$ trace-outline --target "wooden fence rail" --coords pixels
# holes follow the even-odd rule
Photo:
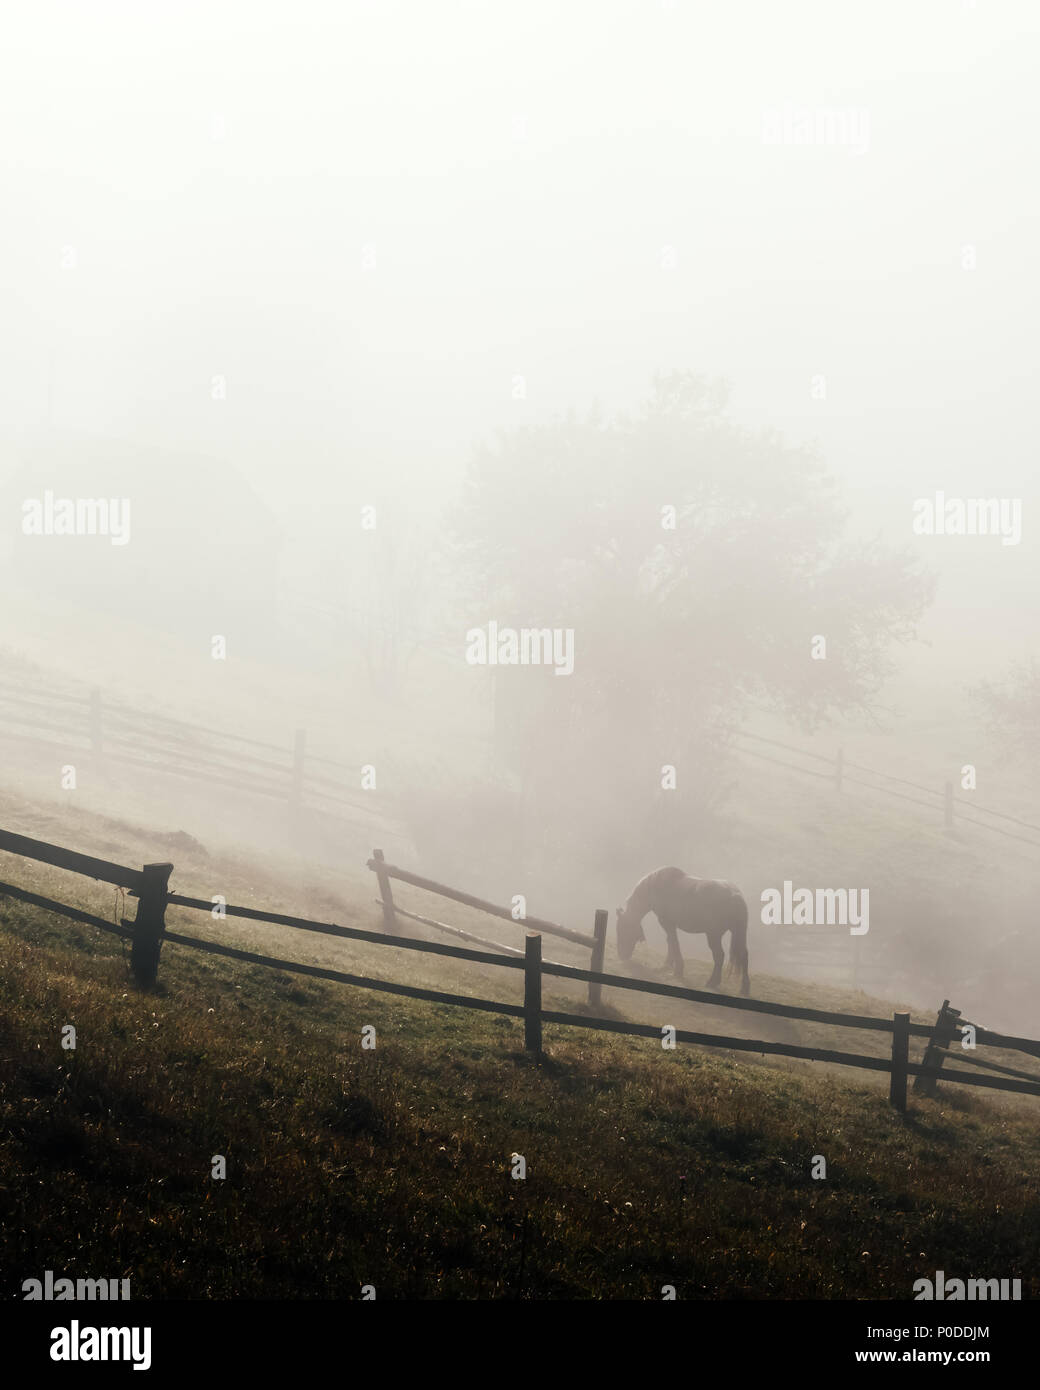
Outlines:
[[[62,761],[77,763],[82,756],[95,768],[112,764],[235,790],[249,795],[282,802],[294,810],[318,809],[372,832],[378,826],[390,838],[405,838],[387,815],[379,811],[360,792],[360,766],[354,769],[308,750],[306,730],[296,729],[291,744],[284,746],[150,712],[105,697],[95,688],[73,696],[49,685],[8,685],[0,672],[0,730],[21,745],[32,744],[61,749]]]
[[[104,696],[96,687],[75,695],[38,679],[34,686],[0,671],[0,726],[16,726],[18,743],[62,748],[67,755],[82,753],[102,764],[103,759],[183,779],[200,780],[291,805],[331,804],[347,823],[361,824],[346,812],[371,814],[372,807],[351,798],[345,791],[358,769],[308,751],[306,730],[294,729],[292,742],[282,745],[135,708]],[[744,729],[735,731],[735,747],[741,754],[828,782],[839,791],[854,786],[898,798],[943,818],[947,830],[965,824],[983,828],[1040,849],[1040,824],[956,794],[952,780],[930,786],[848,760],[841,748],[829,756]],[[388,823],[381,833],[397,839],[400,832]],[[819,766],[809,767],[791,758],[813,761]],[[764,749],[779,750],[781,758]]]
[[[5,851],[21,857],[31,859],[115,885],[139,891],[143,881],[143,873],[111,862],[52,845],[48,843],[8,831],[0,830],[0,851]]]
[[[375,848],[366,866],[376,874],[380,889],[385,931],[394,933],[398,931],[397,913],[448,933],[462,935],[458,928],[400,909],[393,899],[391,880],[395,879],[524,927],[528,931],[553,935],[589,948],[591,952],[590,968],[593,975],[603,970],[608,914],[602,909],[596,910],[593,933],[588,935],[543,919],[527,916],[517,919],[511,910],[466,892],[448,886],[386,862],[382,849]],[[599,1007],[601,985],[587,973],[584,978],[589,980],[588,999],[590,1006]],[[511,954],[511,948],[476,937],[472,938]]]
[[[848,760],[840,746],[832,757],[742,729],[735,732],[736,748],[741,753],[816,778],[829,781],[840,792],[848,784],[895,797],[937,814],[941,811],[945,828],[951,831],[957,822],[978,826],[1040,849],[1040,825],[955,794],[953,781],[945,780],[941,788],[920,783]],[[764,752],[759,748],[746,746],[747,742],[766,745],[792,755],[822,763],[825,769],[809,768]],[[988,817],[1035,833],[1032,838],[1020,835],[988,820],[979,820],[978,816]],[[935,799],[929,801],[895,788],[905,787]],[[876,780],[870,782],[849,774],[848,769],[863,773]],[[959,807],[965,807],[974,814],[965,816]]]
[[[732,1009],[892,1034],[891,1057],[870,1056],[823,1048],[674,1029],[674,1040],[694,1045],[817,1061],[890,1074],[890,1102],[899,1112],[906,1112],[908,1077],[923,1077],[930,1082],[936,1075],[935,1061],[909,1062],[910,1037],[927,1037],[932,1047],[961,1037],[960,1027],[946,1021],[956,1012],[943,1009],[935,1025],[913,1024],[908,1013],[897,1012],[888,1020],[730,996],[543,961],[540,932],[528,930],[523,957],[484,951],[358,928],[346,928],[283,914],[221,904],[222,914],[411,951],[425,952],[523,972],[524,1003],[515,1004],[417,987],[274,957],[167,930],[164,922],[167,905],[213,913],[214,902],[169,892],[170,864],[154,864],[135,870],[0,829],[0,850],[133,890],[138,899],[137,918],[117,923],[2,881],[0,896],[34,905],[131,941],[131,964],[139,985],[154,985],[163,942],[285,971],[386,993],[523,1019],[526,1049],[537,1055],[542,1052],[542,1028],[548,1024],[660,1039],[668,1025],[648,1024],[543,1009],[542,984],[544,975],[589,982],[599,993],[603,986]],[[965,1062],[994,1068],[1000,1075],[980,1075],[944,1068],[942,1081],[1040,1097],[1040,1077],[964,1056]],[[975,1027],[975,1040],[978,1045],[1017,1050],[1040,1058],[1040,1040],[1016,1037]],[[568,936],[593,944],[595,961],[602,966],[607,913],[596,912],[596,933],[590,938],[566,930]],[[431,882],[384,864],[387,874],[426,887]],[[484,908],[482,900],[449,889],[444,895]]]
[[[529,930],[560,937],[590,948],[596,944],[594,936],[576,931],[546,920],[525,915],[521,920],[514,917],[512,910],[492,903],[469,893],[452,888],[415,873],[387,863],[383,859],[382,851],[375,850],[372,858],[367,861],[367,867],[377,873],[382,883],[382,878],[399,880],[503,919],[515,922]],[[393,905],[391,896],[390,905],[392,911]]]

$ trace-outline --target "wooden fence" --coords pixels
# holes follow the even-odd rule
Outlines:
[[[298,809],[305,804],[359,826],[386,821],[380,832],[389,838],[406,839],[389,820],[374,813],[372,804],[350,798],[345,791],[360,770],[312,751],[305,729],[295,729],[290,743],[267,742],[138,709],[103,696],[97,688],[76,693],[37,676],[22,678],[0,672],[0,739],[6,726],[18,744],[60,749],[66,762],[82,754],[100,765],[103,760],[283,801]],[[841,747],[829,756],[741,729],[735,735],[737,752],[827,782],[839,792],[851,786],[888,795],[941,816],[947,830],[963,824],[981,827],[1040,849],[1040,824],[986,806],[956,793],[953,782],[929,786],[847,760]],[[361,813],[370,819],[360,822],[349,813]],[[793,761],[791,757],[812,762],[812,767]]]
[[[839,747],[833,756],[809,751],[779,740],[740,730],[735,733],[737,751],[741,753],[828,782],[839,792],[850,785],[891,796],[942,815],[945,828],[950,831],[958,824],[974,825],[1040,849],[1040,825],[980,804],[973,799],[956,795],[953,781],[946,780],[940,789],[861,765],[845,758],[843,749]],[[764,751],[761,747],[747,746],[749,742],[753,745],[766,745],[790,755],[814,761],[817,767],[802,766]],[[1021,828],[1034,833],[1032,837],[1017,833]],[[874,781],[866,781],[856,773],[870,777]],[[972,814],[965,815],[962,808],[968,808]],[[1002,825],[992,824],[993,820],[1002,821]],[[917,795],[908,794],[906,787]]]
[[[82,758],[95,769],[109,764],[189,780],[278,801],[295,810],[309,809],[333,816],[371,832],[376,828],[390,838],[398,838],[398,829],[361,795],[353,799],[347,790],[360,785],[360,770],[311,750],[306,729],[299,728],[281,745],[138,709],[106,697],[96,688],[75,693],[33,676],[22,680],[0,674],[0,737],[8,737],[22,747],[56,750],[62,762],[75,764]]]
[[[608,914],[604,909],[596,910],[592,936],[543,919],[529,917],[515,918],[512,911],[465,892],[447,886],[385,862],[382,849],[375,849],[366,866],[376,874],[379,883],[385,930],[392,933],[398,930],[396,918],[401,915],[447,933],[470,940],[499,952],[519,957],[525,954],[519,949],[465,932],[449,925],[404,909],[393,901],[390,879],[396,879],[502,919],[513,921],[525,927],[529,933],[543,933],[565,939],[591,949],[590,977],[601,974],[604,960]],[[601,986],[597,980],[590,978],[588,995],[589,1005],[598,1006],[601,1001]]]
[[[212,914],[213,902],[168,891],[173,866],[165,862],[133,869],[0,829],[0,850],[128,889],[138,900],[136,918],[116,923],[1,881],[0,896],[31,904],[132,941],[131,964],[137,982],[146,988],[155,982],[164,941],[221,956],[386,993],[514,1017],[524,1021],[525,1048],[538,1055],[542,1050],[542,1025],[576,1027],[661,1040],[665,1026],[545,1010],[541,1002],[544,975],[657,996],[838,1027],[870,1030],[891,1035],[891,1055],[887,1058],[813,1047],[674,1029],[674,1040],[688,1044],[801,1059],[890,1073],[890,1103],[901,1112],[906,1112],[908,1077],[932,1077],[937,1069],[934,1060],[919,1064],[908,1061],[910,1037],[928,1038],[931,1049],[962,1038],[958,1027],[946,1022],[943,1010],[936,1025],[913,1024],[908,1013],[896,1012],[890,1020],[773,1003],[587,970],[542,960],[540,933],[528,931],[523,956],[481,951],[399,935],[394,931],[376,932],[231,905],[222,908],[225,915],[404,950],[435,954],[523,972],[523,1003],[513,1004],[412,986],[272,957],[166,930],[165,913],[168,904]],[[996,1077],[945,1068],[942,1081],[1040,1097],[1040,1077],[1002,1067]],[[1040,1059],[1040,1041],[976,1029],[977,1045],[1018,1051]],[[439,885],[432,890],[497,914],[505,911]],[[383,863],[381,874],[428,887],[430,882]],[[587,944],[591,939],[549,923],[539,923]]]

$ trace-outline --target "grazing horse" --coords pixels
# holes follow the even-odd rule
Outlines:
[[[638,941],[646,940],[641,923],[648,912],[654,912],[669,941],[666,963],[677,976],[682,976],[684,965],[677,938],[678,930],[706,935],[714,960],[714,969],[706,987],[713,988],[720,984],[724,956],[722,937],[726,931],[730,931],[730,966],[740,966],[742,973],[741,995],[749,993],[747,938],[748,907],[739,889],[731,883],[719,880],[692,878],[677,867],[662,867],[648,874],[635,887],[624,906],[617,909],[617,948],[621,960],[629,960]]]

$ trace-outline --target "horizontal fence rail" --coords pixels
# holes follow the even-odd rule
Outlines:
[[[378,852],[367,862],[367,867],[382,877],[396,879],[487,913],[523,926],[529,930],[557,936],[588,947],[595,945],[594,937],[536,917],[525,916],[521,919],[515,918],[511,910],[465,892],[441,884],[412,872],[382,861]]]
[[[70,919],[131,940],[134,934],[132,930],[109,921],[96,915],[4,882],[0,882],[0,897],[7,897],[57,913]]]
[[[140,890],[143,878],[142,872],[60,847],[8,831],[0,830],[0,851],[5,851],[21,857],[35,860],[118,886]]]
[[[350,796],[348,777],[360,778],[360,770],[308,750],[306,730],[296,729],[292,742],[283,746],[157,713],[147,712],[104,696],[97,688],[73,696],[32,678],[12,685],[10,676],[0,673],[0,735],[21,744],[60,749],[67,762],[85,758],[96,766],[117,765],[190,781],[199,781],[286,804],[295,809],[312,808],[372,832],[379,827],[391,839],[405,839],[391,818],[360,798]]]
[[[737,752],[808,776],[829,781],[838,792],[849,784],[902,800],[942,816],[946,830],[959,823],[974,825],[1040,849],[1040,825],[994,808],[980,805],[972,799],[956,795],[953,782],[947,779],[941,787],[926,785],[846,759],[841,747],[832,755],[822,754],[742,729],[734,732]],[[808,767],[767,753],[760,747],[747,745],[763,745],[826,766]],[[979,817],[983,816],[1034,832],[1035,839],[1019,834]],[[875,779],[872,783],[850,774],[849,768]],[[901,791],[897,787],[908,788],[931,799]],[[961,806],[974,814],[964,815]]]
[[[135,870],[0,829],[0,850],[123,887],[132,886],[138,900],[137,918],[116,923],[17,886],[0,881],[0,896],[33,905],[132,941],[131,963],[137,982],[147,987],[156,981],[161,945],[166,942],[222,957],[384,993],[523,1019],[526,1048],[540,1055],[543,1024],[659,1039],[667,1027],[679,1043],[828,1063],[890,1074],[890,1102],[900,1112],[906,1112],[908,1077],[947,1082],[1040,1097],[1040,1076],[957,1053],[942,1053],[946,1061],[990,1068],[998,1075],[983,1075],[944,1067],[934,1054],[948,1043],[963,1040],[962,1027],[973,1027],[976,1045],[1015,1050],[1040,1059],[1040,1040],[1011,1036],[977,1026],[951,1022],[960,1015],[945,1002],[935,1025],[911,1023],[909,1013],[896,1012],[891,1020],[733,996],[603,972],[601,953],[597,969],[587,970],[541,959],[541,933],[527,930],[523,955],[473,949],[391,933],[348,927],[257,909],[220,904],[220,915],[524,972],[524,1003],[515,1004],[398,983],[276,957],[167,930],[164,915],[168,906],[214,914],[214,901],[169,892],[170,864],[151,864]],[[759,1014],[892,1035],[891,1056],[873,1056],[813,1046],[678,1029],[670,1026],[549,1010],[542,1007],[542,982],[545,975],[588,983],[599,991],[605,987]],[[377,850],[368,867],[486,911],[484,901],[387,864]],[[602,953],[607,913],[597,911],[593,936],[557,929]],[[928,1038],[930,1046],[921,1064],[908,1060],[909,1038]]]
[[[73,695],[34,675],[16,681],[10,673],[0,672],[0,736],[24,746],[60,749],[67,759],[80,756],[187,781],[198,781],[250,795],[336,815],[348,825],[377,827],[391,840],[407,839],[391,817],[348,795],[348,778],[358,776],[359,769],[310,750],[305,730],[296,730],[291,744],[279,744],[137,708],[106,696],[96,689]],[[831,756],[741,728],[733,733],[737,752],[828,783],[837,790],[852,786],[895,798],[941,817],[947,829],[970,824],[1040,850],[1040,821],[1027,819],[957,794],[953,781],[931,786],[846,759],[840,746]]]
[[[527,931],[553,935],[591,949],[588,983],[588,1003],[595,1008],[601,1003],[601,984],[597,977],[603,966],[607,925],[606,910],[596,910],[593,934],[588,935],[543,919],[525,916],[518,920],[511,910],[391,864],[386,863],[382,850],[376,848],[366,866],[376,874],[380,889],[385,931],[393,934],[398,930],[397,916],[402,915],[444,932],[456,935],[468,935],[456,928],[402,909],[394,901],[390,880],[400,881],[499,918],[524,926]],[[470,936],[476,941],[507,953],[513,953],[513,949],[478,937]],[[541,961],[543,967],[552,963]]]

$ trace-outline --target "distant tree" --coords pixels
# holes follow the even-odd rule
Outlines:
[[[1033,766],[1040,760],[1040,665],[1035,660],[1014,665],[1001,682],[982,682],[971,691],[974,701],[1008,757],[1019,758]]]
[[[575,671],[568,677],[530,668],[499,672],[496,684],[500,753],[524,779],[536,805],[574,839],[583,824],[607,856],[638,826],[677,823],[678,802],[686,798],[685,822],[725,791],[724,738],[752,701],[771,706],[809,730],[830,714],[866,708],[892,670],[891,644],[908,639],[931,597],[932,584],[909,554],[847,540],[835,485],[813,450],[787,446],[775,432],[749,432],[726,418],[726,390],[696,375],[681,372],[658,377],[644,406],[632,415],[572,417],[545,426],[516,428],[475,455],[452,526],[456,560],[468,576],[468,623],[575,630]],[[590,822],[590,791],[607,781],[616,818],[613,834]],[[681,763],[676,792],[658,792],[658,769]],[[826,660],[812,660],[810,646],[817,635],[826,640]]]

